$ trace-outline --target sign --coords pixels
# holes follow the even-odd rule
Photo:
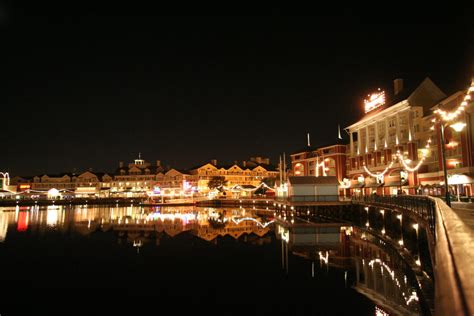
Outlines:
[[[18,187],[18,191],[22,192],[25,191],[29,190],[31,187],[31,185],[29,184],[20,184]]]
[[[365,112],[366,113],[367,113],[375,109],[376,109],[385,104],[385,95],[384,91],[380,91],[367,96],[370,98],[364,100]]]

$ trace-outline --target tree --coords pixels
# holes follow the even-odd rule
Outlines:
[[[219,191],[223,191],[222,186],[225,186],[227,183],[224,176],[214,176],[209,180],[208,184],[208,188],[211,190],[214,189],[218,189]]]

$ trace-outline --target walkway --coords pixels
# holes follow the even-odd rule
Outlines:
[[[471,231],[471,237],[473,237],[474,231],[474,203],[458,202],[451,202],[451,204],[452,208],[462,221],[462,222],[470,227]]]

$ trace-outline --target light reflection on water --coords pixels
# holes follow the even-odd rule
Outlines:
[[[57,206],[35,207],[0,208],[0,242],[8,244],[10,233],[15,238],[20,234],[31,233],[30,237],[47,235],[51,232],[73,232],[81,236],[88,236],[92,234],[114,232],[118,244],[136,248],[136,255],[147,256],[141,249],[147,245],[158,248],[164,236],[172,239],[184,232],[217,246],[218,240],[225,237],[246,243],[251,240],[254,245],[260,245],[261,251],[266,257],[275,258],[272,263],[260,266],[258,260],[251,264],[254,268],[273,273],[273,277],[294,286],[292,282],[307,282],[312,279],[320,283],[319,287],[309,291],[324,292],[326,288],[335,287],[348,292],[346,299],[350,302],[347,311],[352,311],[350,304],[363,304],[358,306],[360,314],[375,314],[375,304],[359,303],[364,295],[377,303],[377,309],[389,311],[394,314],[419,314],[418,298],[412,284],[407,280],[402,264],[393,256],[387,253],[385,248],[375,238],[356,228],[332,223],[307,224],[303,225],[298,221],[293,225],[279,221],[273,225],[273,213],[262,210],[200,208],[192,207],[161,207]],[[247,262],[255,259],[243,257],[235,260],[237,266],[249,269]],[[317,307],[320,302],[309,302]],[[276,273],[275,267],[279,267],[280,272]],[[327,310],[331,310],[331,306],[326,306]],[[273,292],[272,297],[279,294]],[[262,247],[269,244],[270,248]]]

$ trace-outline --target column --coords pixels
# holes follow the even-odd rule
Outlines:
[[[360,155],[361,151],[360,148],[361,150],[361,133],[359,128],[357,131],[357,155]]]
[[[351,157],[354,156],[354,146],[353,137],[353,133],[354,132],[350,131],[350,155]]]
[[[365,129],[366,131],[366,140],[365,149],[365,153],[368,154],[370,145],[369,132],[369,126],[367,125]]]
[[[397,146],[400,142],[400,124],[399,113],[397,113],[396,116],[396,144]],[[398,143],[397,141],[398,139]]]
[[[389,130],[388,126],[389,126],[388,122],[388,118],[385,118],[384,122],[385,124],[385,141],[384,148],[386,148],[386,143],[387,145],[388,147],[389,141]],[[385,161],[386,163],[388,162],[386,161]]]
[[[378,125],[376,121],[374,124],[375,130],[375,134],[374,151],[375,151],[379,150],[380,146],[379,148],[378,139],[378,127],[377,129]]]

